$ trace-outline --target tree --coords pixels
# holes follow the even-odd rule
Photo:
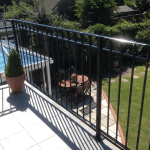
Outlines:
[[[3,15],[3,19],[8,19],[13,18],[18,19],[22,19],[22,17],[27,15],[27,10],[30,10],[31,8],[31,6],[22,1],[18,2],[20,3],[18,4],[14,1],[12,1],[12,5],[7,6],[5,5],[1,7],[0,5],[1,10],[2,8],[4,12]]]
[[[5,11],[5,6],[0,7],[0,8],[4,10],[3,17],[3,19],[8,19],[12,18],[25,20],[27,21],[34,22],[42,24],[46,24],[56,26],[58,26],[62,20],[62,17],[57,14],[55,10],[53,11],[51,11],[45,8],[44,1],[45,0],[33,0],[33,5],[31,5],[24,2],[30,0],[22,0],[17,3],[17,0],[13,0],[12,3],[12,5],[7,6],[6,9],[8,11]]]
[[[25,4],[33,5],[34,4],[34,0],[14,0],[12,1],[16,2],[18,5],[20,1],[27,3]]]
[[[116,0],[117,4],[117,6],[125,5],[124,4],[124,0]]]
[[[124,0],[125,5],[126,5],[133,8],[134,10],[135,8],[135,0]]]
[[[75,8],[76,15],[80,20],[93,22],[96,23],[96,22],[105,23],[109,22],[110,17],[113,15],[113,11],[115,7],[116,9],[116,2],[115,4],[114,0],[76,0],[76,5],[75,3],[76,9]]]
[[[150,0],[136,0],[136,3],[135,1],[137,8],[137,9],[140,13],[144,13],[142,12],[146,11],[150,9]]]

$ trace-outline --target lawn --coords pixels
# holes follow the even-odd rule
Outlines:
[[[128,143],[128,147],[133,150],[136,149],[136,145],[138,129],[140,112],[141,107],[142,93],[144,80],[144,76],[146,76],[141,72],[145,72],[144,68],[145,68],[144,64],[143,66],[135,66],[136,70],[134,73],[135,76],[139,76],[141,78],[134,78],[133,83],[132,97],[131,104],[130,119],[129,126]],[[143,110],[143,114],[141,127],[141,131],[139,143],[139,150],[148,150],[149,143],[150,139],[150,95],[149,97],[150,91],[150,71],[148,71],[147,77],[147,81],[145,93],[145,97]],[[126,77],[122,77],[122,79],[126,79],[129,81],[127,82],[121,82],[121,87],[119,115],[119,121],[123,131],[125,139],[126,137],[127,118],[128,112],[129,97],[130,89],[131,75]],[[111,90],[110,97],[110,102],[112,105],[117,115],[118,90],[119,84],[119,78],[114,78],[112,79],[116,81],[115,82],[111,82],[111,87],[110,92]],[[104,79],[103,82],[103,87],[102,87],[108,97],[108,83],[109,83],[107,79]]]

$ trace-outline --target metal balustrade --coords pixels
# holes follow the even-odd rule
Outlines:
[[[140,134],[143,111],[144,99],[148,69],[150,58],[149,50],[150,44],[143,43],[110,37],[86,33],[39,24],[13,19],[4,21],[4,27],[0,28],[4,32],[0,32],[4,34],[8,37],[6,22],[10,22],[13,31],[15,42],[15,49],[20,55],[21,61],[27,74],[26,80],[41,91],[80,119],[95,130],[97,139],[102,135],[121,149],[128,149],[128,138],[129,132],[131,108],[133,84],[134,70],[137,59],[138,60],[146,63],[145,67],[146,67],[145,71],[142,94],[139,120],[137,136],[135,138],[137,139],[136,146],[138,150]],[[120,119],[120,111],[122,76],[122,71],[124,59],[125,58],[130,61],[132,66],[130,87],[128,103],[127,111],[127,120],[124,143],[118,142],[118,135]],[[110,116],[109,112],[111,105],[111,82],[114,57],[119,57],[119,68],[118,77],[119,77],[117,102],[116,117],[116,134],[115,138],[109,135],[109,124]],[[102,89],[103,79],[106,73],[108,74],[108,94],[107,117],[107,126],[106,131],[101,129],[102,119]],[[84,95],[85,88],[84,83],[85,77],[88,77],[90,86],[88,89],[88,95]],[[78,98],[78,88],[82,86],[82,97]],[[11,51],[10,41],[8,41],[7,46],[8,52]],[[72,74],[75,74],[75,82],[74,87],[72,81]],[[79,79],[77,78],[82,75],[82,80],[80,84],[78,83]],[[96,112],[94,115],[95,121],[93,124],[93,112],[95,108]],[[66,82],[69,81],[70,85],[67,88]],[[7,47],[1,41],[1,46]],[[96,92],[96,97],[92,96],[94,92]],[[71,99],[75,96],[76,100]],[[142,54],[140,53],[140,49],[142,49]]]

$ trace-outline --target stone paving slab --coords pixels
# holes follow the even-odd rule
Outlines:
[[[108,104],[103,94],[102,95],[101,112],[102,113],[101,118],[101,125],[102,123],[101,129],[106,132],[107,126],[107,122],[108,108]],[[111,110],[109,108],[109,131],[108,131],[115,139],[116,128],[113,127],[114,124],[116,127],[116,122],[113,115],[112,114]],[[92,82],[91,87],[91,97],[92,103],[95,103],[96,105],[96,100],[97,86],[95,82]],[[91,124],[94,126],[96,126],[96,107],[91,110]],[[83,103],[82,100],[79,104],[78,102],[78,115],[81,117],[83,117]],[[88,107],[90,103],[89,99],[91,98],[87,97],[85,100],[84,104],[84,108],[89,111],[90,110],[86,108]],[[57,87],[57,89],[59,92],[57,93],[58,101],[61,102],[60,96],[61,98],[61,92],[58,90],[61,88]],[[86,112],[84,117],[86,121],[90,122],[89,114],[88,112],[86,116]],[[77,113],[77,107],[74,103],[73,101],[72,103],[72,107],[75,113],[76,111]],[[62,102],[64,105],[65,107],[66,101],[66,97],[64,96],[62,96]],[[122,143],[122,141],[120,135],[120,133],[118,137],[118,141]],[[56,98],[56,96],[55,87],[54,89],[53,87],[53,93]],[[70,110],[71,105],[68,101],[69,104],[68,105]]]
[[[8,113],[0,117],[0,150],[33,150],[44,149],[42,150],[51,149],[61,149],[63,150],[72,149],[76,150],[81,149],[103,149],[108,150],[113,149],[117,150],[119,149],[106,140],[101,136],[102,141],[100,142],[95,141],[94,136],[95,138],[95,131],[89,127],[83,122],[77,118],[65,109],[49,98],[36,89],[26,82],[25,81],[24,89],[21,93],[25,96],[19,98],[18,95],[11,95],[7,97],[3,100],[5,104],[9,103],[10,107],[14,107],[13,111],[7,106]],[[101,129],[105,130],[106,128],[102,126]],[[0,103],[2,103],[2,99],[0,97]],[[1,85],[0,89],[3,87]]]

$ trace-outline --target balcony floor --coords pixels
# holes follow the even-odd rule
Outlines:
[[[9,94],[9,90],[8,85],[0,86],[0,89],[7,87],[6,89],[0,90],[0,146],[0,150],[37,150],[41,149],[48,150],[53,149],[51,150],[59,149],[64,150],[72,149],[76,150],[81,149],[87,149],[92,150],[96,149],[107,150],[115,150],[119,149],[109,142],[109,141],[102,137],[102,141],[100,142],[95,141],[94,137],[96,132],[93,130],[84,123],[62,107],[28,83],[25,80],[24,88],[22,92],[12,95]]]

